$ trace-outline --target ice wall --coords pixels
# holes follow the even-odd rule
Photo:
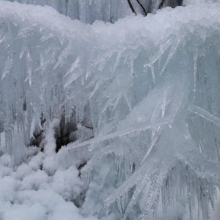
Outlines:
[[[100,20],[113,23],[119,19],[133,14],[131,9],[128,4],[127,0],[109,0],[105,1],[101,0],[53,0],[9,0],[12,2],[16,1],[25,4],[31,4],[44,6],[45,4],[54,8],[60,13],[70,17],[71,19],[75,19],[79,20],[83,22],[92,24],[95,20]],[[136,13],[141,14],[156,12],[160,6],[161,2],[163,2],[162,7],[170,6],[171,7],[175,7],[182,4],[182,0],[167,0],[163,1],[159,0],[143,0],[139,1],[139,3],[135,0],[131,0],[131,3]],[[142,6],[145,10],[143,12]]]
[[[83,119],[85,106],[89,106],[95,138],[69,144],[66,149],[71,151],[87,145],[94,156],[82,171],[82,179],[89,175],[88,190],[83,208],[84,214],[102,219],[109,210],[109,219],[145,219],[157,215],[157,205],[161,202],[165,210],[186,198],[190,216],[181,217],[194,219],[192,208],[197,207],[201,212],[204,220],[209,219],[209,202],[214,203],[215,187],[220,185],[219,156],[220,139],[219,134],[220,103],[218,99],[220,89],[219,60],[220,43],[219,39],[220,25],[220,4],[209,4],[163,9],[155,15],[150,14],[146,17],[139,15],[122,19],[114,24],[99,21],[90,26],[58,14],[53,8],[28,5],[22,5],[18,3],[0,2],[0,104],[1,146],[2,154],[9,153],[20,160],[31,136],[35,128],[41,129],[41,119],[45,118],[48,125],[53,118],[60,118],[61,112],[65,111],[66,118],[70,117],[74,108],[79,122]]]
[[[122,18],[126,16],[127,15],[131,15],[132,13],[127,3],[127,1],[121,0],[109,0],[111,1],[94,0],[90,1],[86,0],[51,0],[39,0],[41,1],[35,0],[20,0],[16,1],[25,4],[31,4],[44,6],[45,4],[54,8],[60,13],[70,17],[72,19],[76,19],[81,21],[85,23],[92,23],[96,20],[102,20],[106,22],[114,22],[120,18]],[[12,2],[16,0],[11,0]]]
[[[212,3],[216,3],[220,1],[218,0],[183,0],[183,5],[188,5],[193,4],[191,5],[195,4],[193,5],[197,4]]]

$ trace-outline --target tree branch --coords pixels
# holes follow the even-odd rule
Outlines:
[[[137,14],[132,5],[130,1],[131,0],[127,0],[128,3],[132,11],[136,16]]]
[[[144,7],[139,0],[136,0],[142,9],[145,17],[146,15],[147,17],[147,13]]]

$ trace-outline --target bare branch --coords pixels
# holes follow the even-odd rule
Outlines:
[[[127,0],[130,7],[132,11],[136,16],[137,14],[132,5],[130,1],[131,0]]]
[[[140,1],[138,0],[137,1],[138,3],[142,9],[145,17],[146,15],[147,17],[147,13],[144,7]]]

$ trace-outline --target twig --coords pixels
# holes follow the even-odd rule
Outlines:
[[[144,7],[139,0],[136,0],[142,9],[145,17],[146,15],[147,17],[147,13]]]
[[[132,5],[130,1],[131,0],[127,0],[128,3],[132,11],[136,16],[137,14]]]
[[[93,127],[88,126],[81,124],[83,126],[89,129],[93,130]]]

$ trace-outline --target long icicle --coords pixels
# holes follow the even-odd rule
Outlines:
[[[87,140],[80,143],[78,142],[77,144],[76,142],[67,146],[69,147],[67,150],[75,149],[76,148],[97,143],[114,138],[123,136],[134,132],[142,130],[147,130],[156,127],[168,124],[170,124],[170,118],[165,118],[167,119],[162,118],[164,119],[155,120],[155,122],[154,123],[150,123],[144,126],[145,125],[137,125],[131,128],[116,132],[108,134],[102,137],[98,137],[91,140]]]

